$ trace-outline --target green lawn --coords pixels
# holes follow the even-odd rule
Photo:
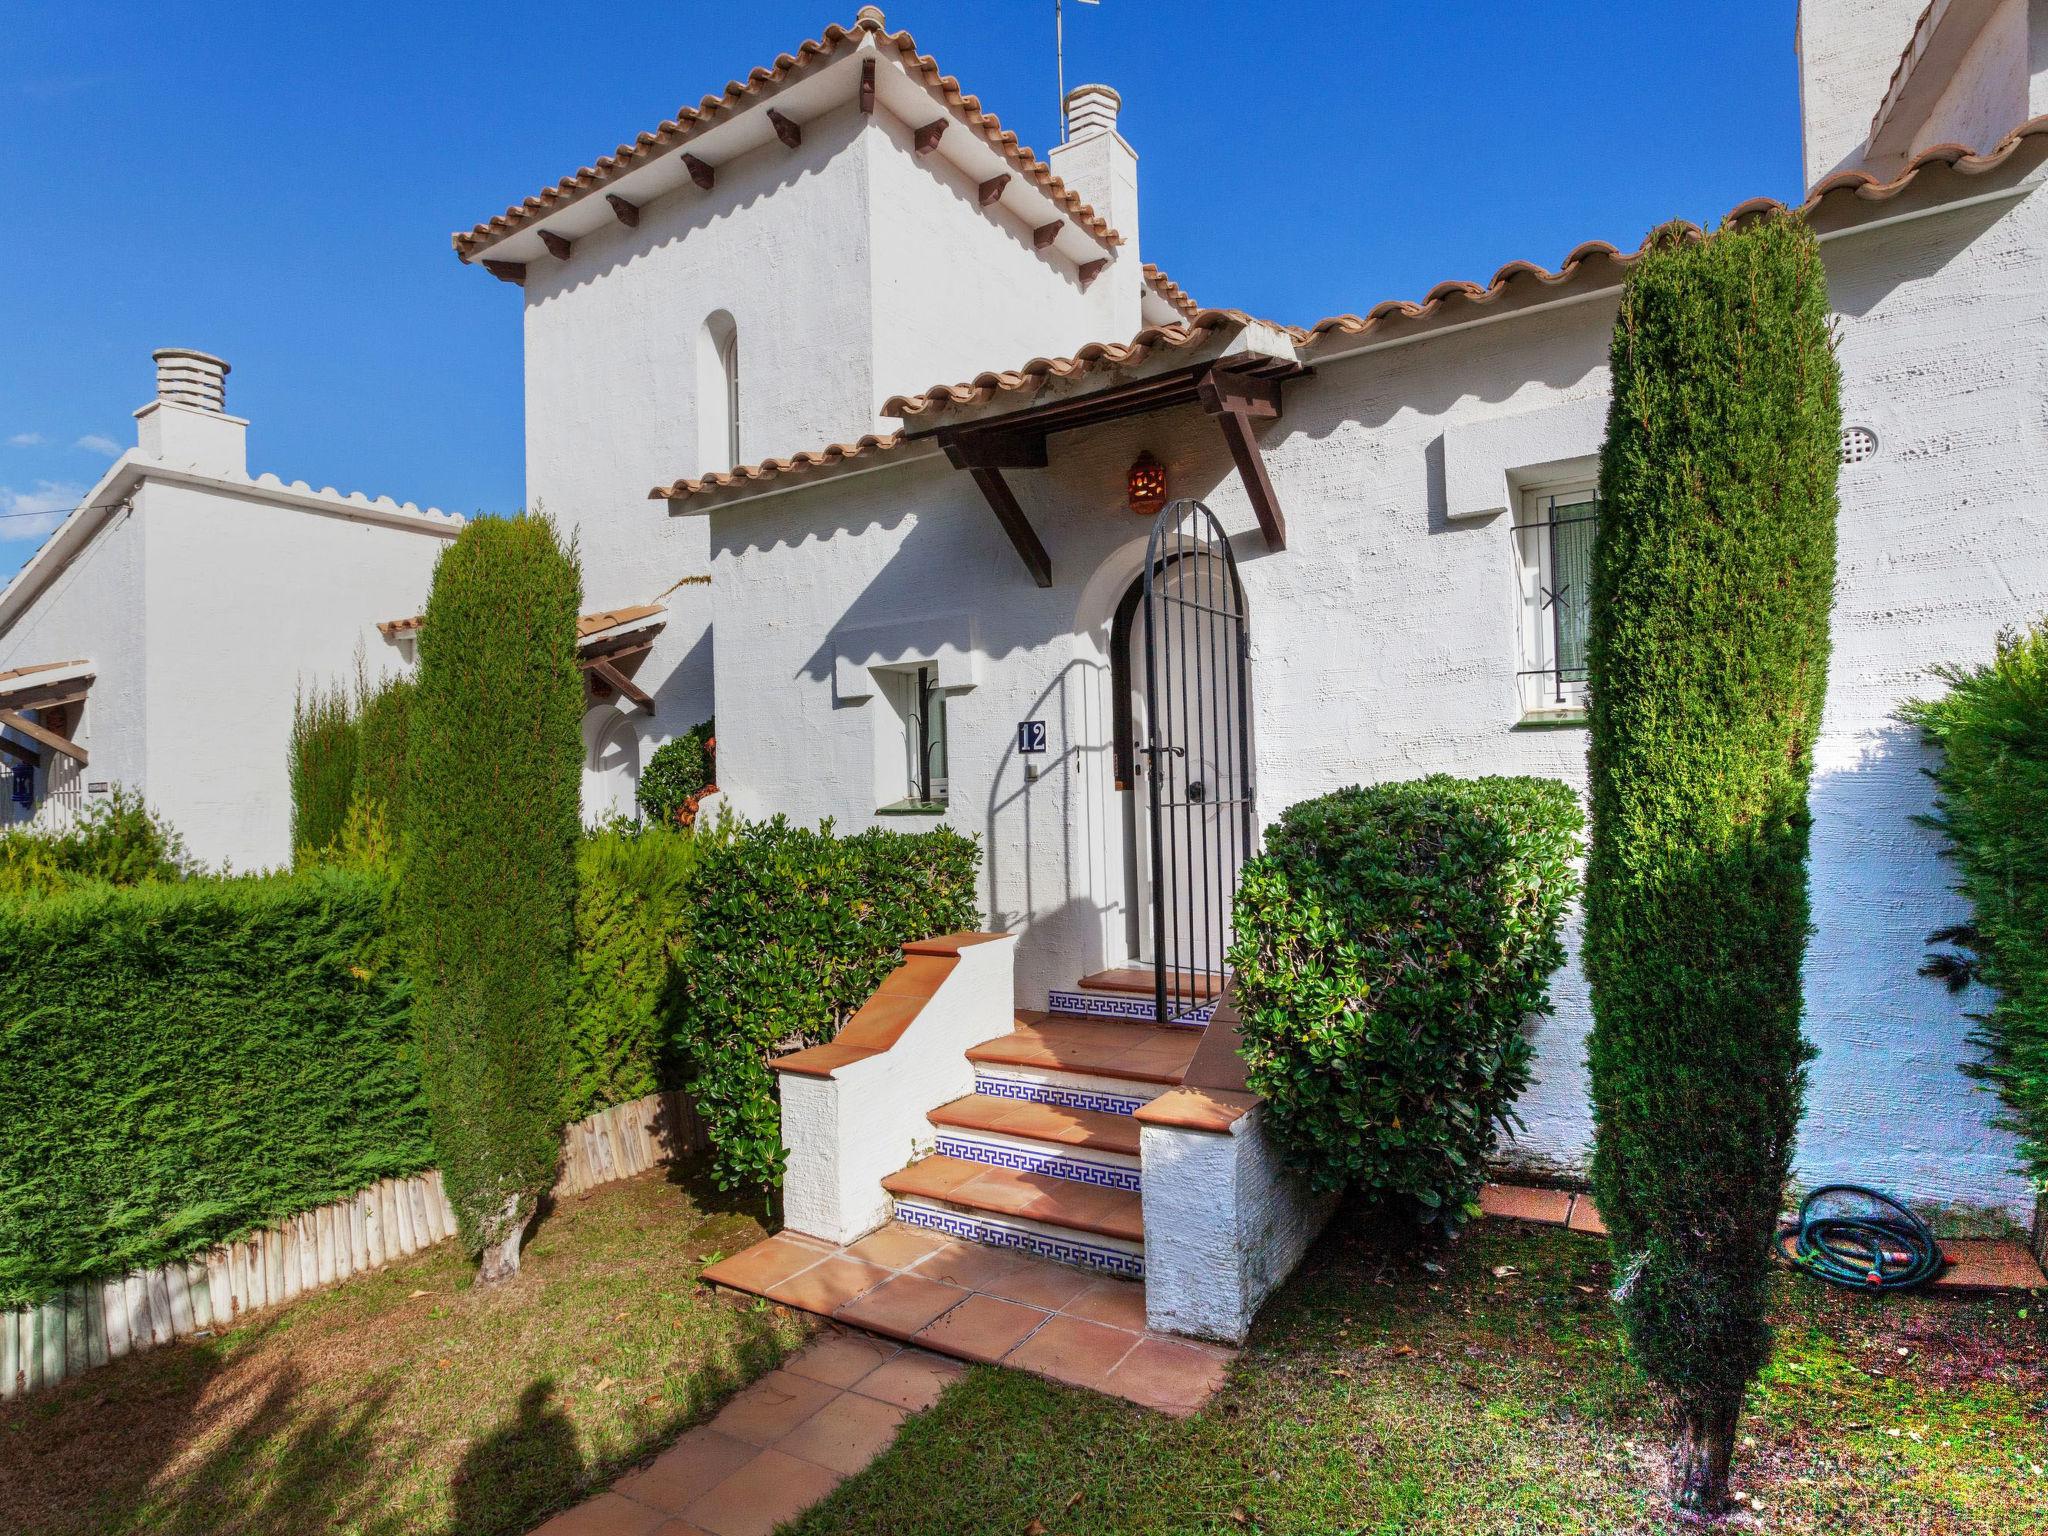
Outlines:
[[[761,1227],[702,1187],[676,1185],[657,1172],[568,1201],[541,1224],[526,1251],[521,1277],[493,1295],[470,1290],[470,1268],[449,1245],[264,1317],[223,1337],[132,1357],[0,1410],[0,1532],[53,1536],[93,1533],[459,1533],[521,1533],[655,1451],[801,1342],[808,1325],[779,1308],[736,1305],[696,1284],[706,1261],[759,1239]]]
[[[1102,1397],[991,1369],[973,1371],[933,1410],[909,1422],[895,1446],[797,1524],[800,1536],[942,1532],[949,1536],[1117,1536],[1137,1532],[1456,1533],[1661,1531],[1663,1428],[1657,1402],[1623,1356],[1606,1297],[1605,1245],[1566,1233],[1484,1222],[1440,1259],[1440,1275],[1359,1235],[1329,1238],[1267,1311],[1225,1390],[1196,1418],[1178,1423]],[[1787,1276],[1781,1290],[1779,1356],[1752,1401],[1736,1476],[1768,1531],[1850,1535],[2048,1531],[2048,1352],[2037,1302],[1846,1298]]]

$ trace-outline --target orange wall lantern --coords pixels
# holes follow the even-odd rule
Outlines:
[[[1131,511],[1138,516],[1151,516],[1157,513],[1167,500],[1167,475],[1165,467],[1148,451],[1142,451],[1128,471],[1128,504]]]

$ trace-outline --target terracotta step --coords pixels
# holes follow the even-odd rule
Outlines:
[[[930,1111],[928,1118],[934,1125],[1029,1140],[1064,1148],[1086,1149],[1136,1156],[1140,1150],[1140,1127],[1131,1116],[1024,1101],[976,1093]]]
[[[971,1063],[1022,1067],[1177,1086],[1202,1039],[1201,1031],[1032,1011],[1019,1012],[1016,1032],[970,1048],[965,1055]]]
[[[1136,1193],[1098,1188],[1055,1177],[1020,1172],[935,1154],[883,1179],[883,1187],[893,1195],[937,1202],[1002,1217],[1020,1218],[1046,1225],[1133,1242],[1144,1241],[1141,1197]]]
[[[1121,967],[1097,972],[1082,978],[1078,985],[1084,990],[1153,995],[1155,990],[1155,973],[1147,967]],[[1211,973],[1178,972],[1169,974],[1169,996],[1206,1000],[1220,994],[1221,978]]]

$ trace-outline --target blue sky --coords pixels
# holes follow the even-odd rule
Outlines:
[[[514,509],[523,499],[518,293],[454,259],[447,235],[488,216],[854,12],[856,0],[682,0],[632,7],[439,0],[433,6],[287,6],[231,3],[69,4],[16,0],[0,10],[0,165],[8,166],[14,211],[0,257],[0,579],[30,554],[52,519],[17,515],[67,506],[133,438],[132,410],[151,396],[150,349],[193,345],[231,360],[230,409],[251,418],[251,469],[464,511]],[[1529,257],[1550,266],[1588,237],[1630,245],[1667,217],[1711,221],[1747,196],[1799,194],[1794,0],[1728,0],[1693,6],[1611,0],[1332,5],[1205,0],[1067,0],[1067,80],[1106,80],[1123,94],[1122,128],[1140,155],[1144,250],[1199,299],[1303,324]],[[1057,138],[1051,0],[894,0],[887,15],[1042,154]]]

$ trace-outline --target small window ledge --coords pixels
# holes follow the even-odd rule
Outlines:
[[[1589,714],[1583,710],[1532,713],[1524,716],[1511,728],[1516,731],[1535,731],[1587,729],[1590,722]]]
[[[948,802],[929,802],[906,799],[876,808],[875,814],[887,816],[942,816],[949,808]]]

